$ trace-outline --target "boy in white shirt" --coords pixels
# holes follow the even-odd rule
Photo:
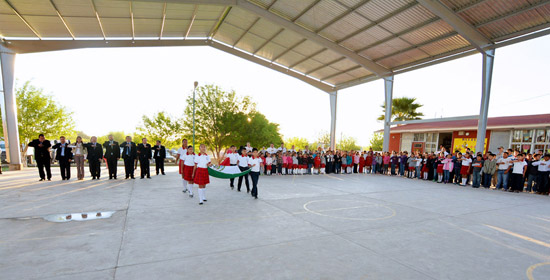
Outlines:
[[[262,159],[258,157],[258,149],[254,148],[252,153],[252,157],[248,159],[248,164],[251,169],[250,175],[251,175],[252,182],[253,186],[251,193],[251,194],[256,200],[258,197],[258,191],[257,186],[259,178],[261,165],[263,165]]]
[[[512,175],[510,192],[517,192],[515,193],[523,192],[524,184],[524,178],[527,167],[527,163],[524,159],[524,154],[522,153],[517,155],[516,160],[512,161],[513,163]]]
[[[246,149],[241,149],[241,154],[238,158],[237,162],[239,169],[243,172],[249,169],[248,161],[249,159]],[[243,178],[245,179],[245,184],[247,188],[247,193],[251,192],[250,191],[248,176],[248,174],[246,174],[239,177],[237,189],[240,193],[242,184]]]
[[[501,189],[502,187],[505,192],[508,188],[508,182],[509,172],[511,168],[511,160],[508,156],[508,152],[504,152],[501,158],[498,159],[496,165],[497,163],[497,170],[498,178],[497,182],[496,189]]]
[[[238,156],[236,152],[236,147],[233,145],[232,145],[227,153],[227,158],[229,158],[229,162],[230,166],[236,166],[238,161]],[[234,187],[234,178],[231,178],[230,181],[230,187],[233,191]]]

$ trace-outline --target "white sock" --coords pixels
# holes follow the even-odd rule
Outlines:
[[[187,187],[188,182],[184,180],[183,181],[183,186],[185,190]]]
[[[438,175],[438,182],[442,182],[443,175],[442,177],[442,175]]]
[[[193,185],[195,184],[188,184],[187,187],[188,190],[190,195],[193,195]]]
[[[467,179],[466,178],[462,178],[462,185],[466,185],[466,181]]]
[[[199,188],[198,190],[199,202],[202,203],[203,201],[203,190],[205,189]]]

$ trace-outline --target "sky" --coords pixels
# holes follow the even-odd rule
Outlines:
[[[89,135],[103,135],[111,131],[133,132],[140,123],[142,115],[152,115],[163,110],[176,117],[183,116],[186,97],[192,93],[194,81],[198,81],[199,85],[214,84],[225,90],[234,90],[240,95],[249,95],[257,105],[257,109],[271,121],[279,124],[281,133],[285,139],[292,137],[302,137],[314,142],[320,134],[329,132],[330,126],[330,110],[328,94],[297,79],[209,47],[158,47],[154,48],[116,48],[71,50],[18,55],[16,59],[16,77],[19,85],[28,80],[73,112],[77,130],[83,131]],[[550,86],[548,72],[550,61],[550,35],[525,42],[497,49],[488,117],[550,113]],[[474,55],[395,76],[393,97],[416,97],[426,118],[478,115],[481,97],[482,55]],[[382,122],[376,120],[382,113],[381,105],[384,100],[384,87],[382,79],[339,91],[337,114],[337,137],[343,136],[354,137],[359,145],[367,146],[374,131],[384,128]]]

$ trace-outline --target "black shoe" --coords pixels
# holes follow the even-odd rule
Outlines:
[[[133,177],[132,175],[131,179],[135,179],[134,175]]]
[[[160,174],[157,172],[156,175],[157,176]]]
[[[254,196],[255,199],[258,199],[258,196]]]
[[[117,180],[117,177],[115,176],[112,178],[115,180]]]
[[[147,176],[147,179],[151,179],[151,177],[149,176]]]
[[[167,175],[165,173],[161,173],[163,175]]]
[[[129,179],[129,176],[126,176],[125,179]]]
[[[247,189],[247,193],[250,193],[250,190]]]
[[[97,180],[100,180],[100,177],[97,177]]]
[[[205,200],[204,198],[203,202],[207,202],[206,198]]]
[[[51,181],[51,178],[48,178],[48,181]]]
[[[203,202],[199,202],[199,205],[203,205]]]
[[[44,181],[46,179],[42,178],[38,181]]]
[[[109,177],[109,180],[112,180],[112,177]]]
[[[93,177],[92,180],[95,180],[97,178]]]
[[[140,177],[140,179],[144,179],[144,177]]]

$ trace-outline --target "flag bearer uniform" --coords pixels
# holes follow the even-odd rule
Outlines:
[[[199,153],[198,155],[194,157],[194,162],[197,166],[197,168],[195,172],[194,182],[199,185],[205,185],[210,183],[209,178],[208,170],[208,166],[211,162],[210,158],[209,156],[205,154]]]
[[[252,196],[257,199],[258,197],[258,191],[257,186],[259,178],[260,172],[260,167],[262,163],[262,159],[258,157],[254,157],[249,158],[248,163],[251,169],[250,175],[251,175],[252,182],[253,186],[251,193]]]

